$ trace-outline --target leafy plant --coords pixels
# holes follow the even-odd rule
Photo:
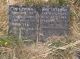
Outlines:
[[[7,46],[11,47],[9,46],[13,46],[17,45],[18,41],[18,38],[14,36],[4,36],[0,37],[0,46],[9,47]]]
[[[60,7],[61,6],[66,5],[66,1],[64,0],[58,0],[59,2]]]
[[[66,1],[64,0],[48,0],[47,2],[42,0],[25,0],[25,4],[31,6],[36,5],[40,6],[43,5],[44,6],[45,5],[56,6],[59,5],[57,6],[62,6],[66,4]]]

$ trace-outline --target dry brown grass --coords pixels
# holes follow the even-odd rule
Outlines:
[[[76,51],[71,48],[63,49],[61,49],[55,50],[55,48],[53,49],[50,48],[45,44],[40,43],[36,45],[34,44],[33,44],[29,46],[20,46],[22,47],[16,46],[16,47],[12,49],[13,48],[4,48],[6,47],[0,48],[0,58],[3,59],[73,59],[74,55],[74,51]],[[54,50],[56,51],[51,51]]]
[[[17,46],[17,45],[13,48],[7,48],[3,47],[3,49],[1,46],[0,51],[0,59],[74,59],[75,55],[75,52],[80,49],[80,45],[79,41],[76,40],[80,40],[80,36],[79,38],[80,34],[80,6],[77,6],[77,4],[74,4],[74,1],[76,0],[70,0],[68,1],[70,8],[71,12],[73,12],[73,13],[70,17],[70,24],[69,22],[70,26],[70,33],[69,37],[63,39],[63,40],[59,38],[55,38],[51,37],[48,39],[52,40],[47,42],[48,43],[41,43],[35,44],[35,43],[29,46],[24,46],[26,45],[21,46]],[[7,25],[8,21],[7,23],[7,12],[6,14],[7,10],[7,6],[6,2],[3,2],[7,0],[0,0],[0,35],[5,34],[7,30],[8,26]],[[63,45],[56,47],[54,45],[50,46],[53,42],[57,42],[55,41],[61,41],[59,42],[63,43]],[[18,0],[18,3],[20,3],[24,1],[20,1]]]
[[[0,0],[0,35],[6,34],[7,32],[7,8],[6,4],[7,4],[5,0]]]

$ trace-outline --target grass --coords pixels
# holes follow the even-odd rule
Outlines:
[[[69,2],[67,2],[70,7],[70,10],[72,13],[70,17],[70,21],[69,26],[70,24],[70,31],[71,29],[70,34],[67,38],[49,38],[50,40],[45,43],[40,43],[42,42],[35,44],[37,43],[31,43],[28,45],[26,45],[22,42],[18,40],[19,39],[11,36],[8,36],[4,37],[4,36],[2,37],[1,35],[0,40],[0,59],[74,59],[74,58],[76,55],[78,51],[79,53],[80,49],[80,44],[78,41],[77,43],[75,42],[80,40],[80,25],[79,27],[80,22],[79,18],[80,14],[80,9],[79,2],[76,3],[75,0],[66,0]],[[4,0],[0,0],[0,4],[1,2],[0,7],[1,7],[0,10],[0,33],[3,34],[1,33],[5,34],[7,30],[7,23],[6,19],[7,21],[6,6],[7,6],[5,1],[7,0],[2,1]],[[60,2],[62,3],[64,2],[61,2],[62,0]],[[54,3],[53,1],[52,3]]]
[[[72,59],[74,56],[74,54],[77,50],[78,46],[79,47],[76,43],[77,46],[73,45],[70,44],[75,44],[75,40],[74,42],[69,42],[71,41],[67,42],[68,41],[64,38],[53,38],[53,40],[50,40],[44,43],[39,42],[39,43],[36,44],[34,41],[34,43],[30,43],[30,45],[28,44],[29,45],[25,45],[23,42],[21,43],[18,38],[17,38],[10,36],[5,36],[7,37],[2,37],[4,38],[4,42],[12,42],[12,43],[6,46],[5,45],[4,47],[5,43],[3,43],[4,45],[0,47],[0,58],[3,59]],[[67,45],[68,45],[66,49],[65,46]],[[1,37],[0,40],[3,40]]]

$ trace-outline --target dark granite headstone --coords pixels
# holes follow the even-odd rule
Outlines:
[[[36,11],[36,8],[24,6],[11,6],[13,5],[9,6],[9,34],[15,34],[13,35],[19,36],[20,33],[21,35],[21,37],[25,39],[36,39],[37,38],[37,34],[38,35],[42,38],[40,39],[44,38],[44,39],[49,37],[53,35],[54,37],[54,35],[58,36],[62,36],[63,34],[63,36],[68,34],[68,29],[69,25],[68,27],[69,13],[69,8],[67,7],[42,7],[41,9],[41,13],[38,13],[37,9]],[[38,31],[38,34],[37,33]]]

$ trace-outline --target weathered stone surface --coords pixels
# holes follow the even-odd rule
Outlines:
[[[42,11],[39,15],[37,10],[36,12],[36,9],[32,7],[22,6],[9,6],[9,33],[16,34],[18,36],[21,30],[21,36],[25,38],[26,37],[30,39],[36,39],[37,35],[37,31],[40,37],[42,37],[46,38],[50,36],[55,35],[59,36],[63,35],[63,36],[67,34],[68,32],[68,26],[69,12],[69,8],[67,7],[53,7],[55,8],[51,7],[42,7],[41,11],[42,9]]]

